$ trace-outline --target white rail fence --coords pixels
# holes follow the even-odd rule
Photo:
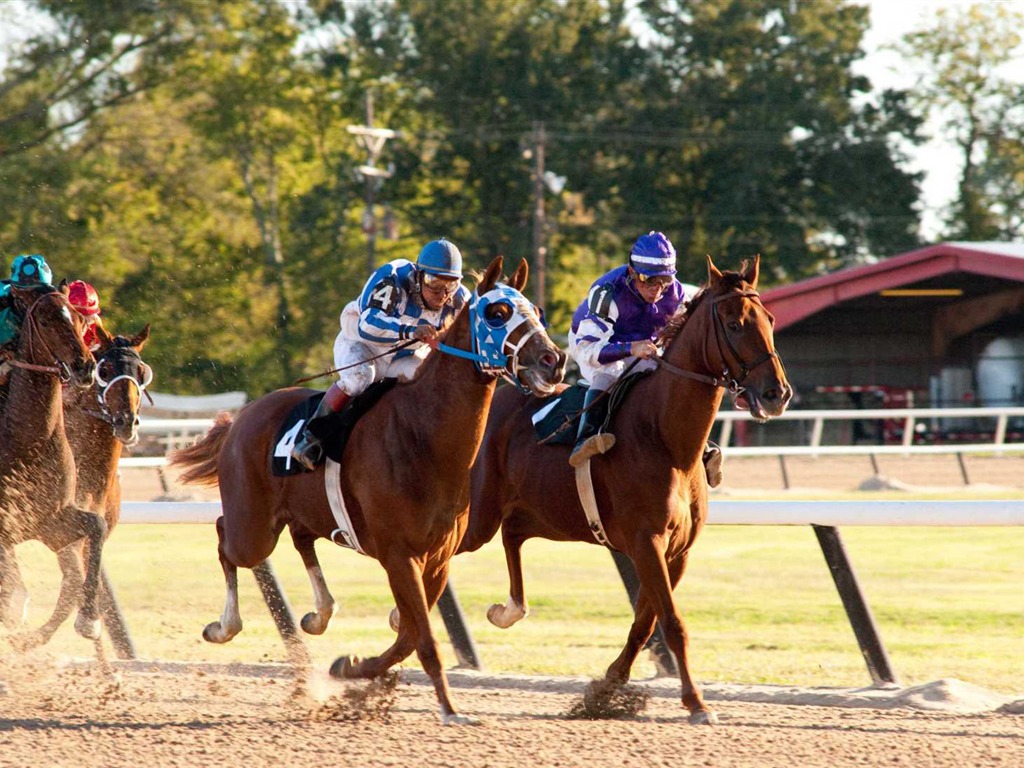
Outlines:
[[[1006,442],[1010,419],[1024,419],[1024,407],[1000,408],[930,408],[920,409],[900,408],[855,410],[790,410],[771,422],[801,421],[809,424],[808,442],[803,445],[757,446],[731,446],[736,422],[753,422],[749,412],[723,411],[716,416],[719,425],[718,440],[727,456],[744,457],[770,456],[887,455],[967,454],[987,453],[1006,454],[1024,454],[1024,442]],[[898,445],[822,445],[826,421],[903,420],[902,443]],[[918,424],[929,423],[933,425],[965,419],[991,423],[991,442],[967,443],[949,443],[938,445],[914,445],[912,441]],[[144,416],[140,422],[140,433],[161,435],[161,442],[169,448],[186,446],[197,436],[204,434],[214,422],[212,418],[149,418]],[[163,467],[166,463],[165,457],[129,457],[121,459],[121,467]]]
[[[729,525],[846,526],[1024,526],[1024,500],[932,501],[913,500],[871,501],[741,501],[712,499],[709,504],[709,524]],[[220,514],[221,502],[123,502],[120,521],[124,523],[213,523]]]

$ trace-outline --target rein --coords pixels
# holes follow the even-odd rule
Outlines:
[[[765,353],[750,364],[745,363],[725,332],[722,319],[714,309],[715,304],[729,299],[746,297],[753,298],[762,306],[759,293],[754,290],[733,292],[713,298],[708,306],[714,318],[714,332],[716,345],[724,367],[720,378],[686,370],[667,362],[662,357],[654,358],[659,367],[676,376],[690,379],[716,387],[724,388],[735,397],[744,391],[743,383],[755,369],[765,363],[778,358],[778,351],[772,350]],[[731,376],[723,349],[723,336],[725,344],[733,359],[740,367],[740,374],[739,378]],[[704,367],[710,371],[711,367],[708,359],[706,342],[703,349]]]
[[[44,298],[52,297],[63,303],[70,309],[70,303],[65,295],[57,291],[53,291],[40,295],[27,307],[25,321],[26,344],[28,348],[29,357],[35,358],[33,341],[41,334],[38,321],[34,315],[34,311],[38,303]],[[11,366],[31,371],[57,375],[63,383],[70,381],[70,372],[64,364],[60,363],[56,365],[42,365],[27,362],[13,357],[8,361]],[[44,351],[53,356],[52,349],[43,340],[42,344]]]

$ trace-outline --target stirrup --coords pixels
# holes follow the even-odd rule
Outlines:
[[[614,434],[603,432],[589,437],[575,446],[569,458],[570,465],[577,468],[582,466],[594,456],[608,452],[617,443]]]
[[[323,450],[322,445],[319,440],[305,433],[299,442],[294,445],[291,452],[291,458],[309,471],[313,471],[321,462],[323,458]]]
[[[720,448],[715,447],[706,450],[703,456],[703,461],[706,473],[708,486],[711,488],[717,488],[722,483],[723,477],[722,467],[723,463],[723,455]]]

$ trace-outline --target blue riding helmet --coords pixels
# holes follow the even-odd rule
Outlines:
[[[13,260],[11,270],[11,283],[19,287],[34,287],[40,285],[52,285],[52,273],[44,258],[38,254],[20,255]]]
[[[440,238],[425,245],[418,256],[417,267],[423,272],[444,277],[462,279],[462,257],[458,248],[452,243],[444,238]]]
[[[673,277],[676,273],[676,252],[671,242],[662,232],[652,231],[645,235],[640,236],[631,249],[629,263],[636,272],[649,276],[668,275]]]

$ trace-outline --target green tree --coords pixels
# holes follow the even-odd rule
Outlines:
[[[919,65],[917,83],[911,92],[915,106],[922,112],[935,115],[944,134],[958,146],[962,164],[956,199],[947,221],[949,238],[969,240],[1009,239],[1020,236],[1020,188],[1024,166],[1020,166],[1020,137],[1024,129],[1024,109],[1021,105],[1022,85],[1008,80],[1002,71],[1004,66],[1020,56],[1024,14],[1001,3],[979,3],[962,10],[938,9],[932,26],[905,36],[901,48],[909,63]]]

